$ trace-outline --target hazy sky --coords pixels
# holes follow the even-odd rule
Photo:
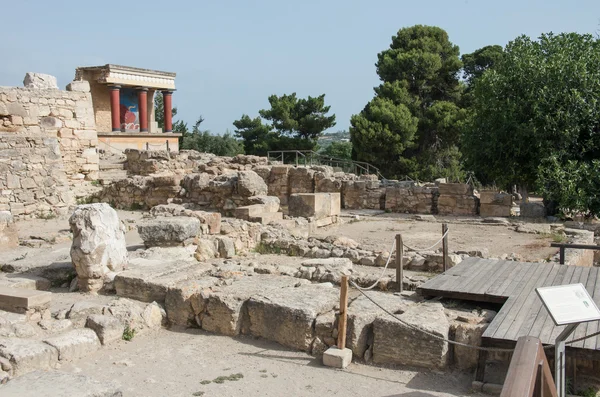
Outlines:
[[[268,95],[297,92],[299,96],[326,94],[326,102],[337,117],[337,124],[331,131],[348,129],[350,116],[360,111],[373,95],[372,88],[379,84],[374,65],[377,53],[388,48],[392,37],[400,28],[420,24],[440,26],[448,32],[451,39],[465,54],[488,44],[504,44],[521,34],[537,37],[544,32],[564,32],[597,33],[600,28],[600,0],[476,0],[382,1],[322,0],[287,1],[283,0],[227,1],[177,0],[105,1],[73,0],[0,0],[2,47],[0,51],[0,86],[21,86],[26,71],[56,75],[61,89],[72,80],[76,66],[90,66],[110,63],[168,71],[177,73],[174,103],[179,109],[178,117],[192,124],[199,114],[205,118],[204,127],[217,134],[234,128],[231,123],[245,113],[253,117],[268,104]]]

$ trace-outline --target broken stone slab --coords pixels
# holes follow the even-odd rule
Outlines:
[[[156,218],[144,221],[138,225],[138,232],[147,247],[166,247],[187,245],[192,244],[194,240],[200,233],[200,222],[197,218],[189,217],[158,217]]]
[[[13,220],[12,214],[8,211],[0,211],[0,249],[4,249],[17,247],[19,245],[18,232],[16,225]]]
[[[216,238],[219,256],[222,258],[226,258],[229,259],[234,257],[236,255],[236,251],[234,242],[230,237],[220,236]]]
[[[0,309],[18,313],[24,313],[31,310],[37,310],[39,311],[48,308],[51,301],[52,295],[50,292],[34,290],[15,288],[0,286]]]
[[[251,335],[274,341],[291,348],[310,352],[315,336],[313,325],[318,315],[333,310],[339,302],[339,290],[328,285],[311,284],[298,287],[281,288],[262,292],[252,297],[248,302],[249,331]]]
[[[333,346],[326,350],[323,354],[323,364],[330,367],[342,369],[346,368],[350,364],[352,360],[352,350],[347,348],[339,349],[335,346]]]
[[[310,276],[313,281],[328,282],[339,284],[342,275],[351,275],[353,265],[351,260],[346,258],[319,258],[317,259],[311,259],[302,261],[300,271],[305,268],[314,269]]]
[[[279,212],[280,208],[280,199],[276,196],[272,196],[261,195],[257,196],[253,196],[248,199],[250,205],[257,204],[261,204],[264,208],[264,212],[273,213]]]
[[[104,306],[96,303],[85,301],[78,301],[72,305],[66,314],[66,318],[73,322],[75,327],[82,327],[86,323],[87,319],[90,315],[98,314],[102,314]]]
[[[197,304],[204,301],[200,298],[202,293],[208,294],[211,287],[217,285],[218,279],[214,277],[204,277],[206,278],[182,281],[173,286],[168,288],[165,301],[165,309],[167,313],[168,320],[171,325],[186,326],[197,326],[196,318],[204,308]]]
[[[108,273],[122,271],[127,261],[127,254],[124,225],[120,221],[115,210],[105,203],[98,203],[78,206],[70,217],[69,221],[73,235],[73,240],[71,248],[71,258],[76,270],[80,290],[86,292],[96,292],[102,289],[104,285],[104,278]]]
[[[365,296],[361,294],[355,299],[350,302],[348,309],[348,322],[346,347],[350,348],[356,357],[363,358],[365,352],[373,346],[373,323],[377,317],[390,317]],[[409,307],[414,306],[414,301],[403,297],[377,291],[365,291],[366,295],[392,313],[399,315],[407,311]]]
[[[24,87],[31,89],[58,89],[57,81],[56,77],[48,74],[37,73],[31,72],[27,72],[24,78],[23,83]]]
[[[54,371],[35,371],[28,374],[12,380],[5,385],[0,386],[0,394],[4,397],[123,397],[121,389],[116,385],[108,382],[100,382],[84,375]]]
[[[67,360],[71,360],[83,357],[94,352],[100,348],[100,342],[95,332],[92,329],[85,328],[72,330],[60,335],[45,339],[44,342],[53,347],[58,351],[58,358],[60,361]]]
[[[43,319],[38,324],[40,328],[52,334],[63,332],[69,330],[73,327],[73,322],[67,319]]]
[[[51,282],[47,279],[43,277],[38,276],[31,274],[15,274],[1,275],[0,273],[0,286],[14,288],[34,290],[48,291],[51,286]]]
[[[237,192],[239,196],[245,197],[249,197],[261,195],[267,195],[268,191],[268,187],[264,181],[256,172],[252,171],[239,171],[237,181]]]
[[[123,334],[125,327],[121,321],[113,316],[96,314],[88,317],[86,323],[86,327],[91,329],[95,332],[102,345],[106,345],[118,340],[122,339]]]
[[[84,80],[74,80],[67,85],[66,88],[67,91],[80,92],[90,92],[90,85],[88,81]]]
[[[16,338],[0,338],[0,355],[10,361],[14,372],[13,376],[19,376],[37,369],[47,370],[53,368],[58,360],[58,351],[51,346],[40,341]]]
[[[448,343],[442,339],[447,339],[449,335],[449,323],[441,303],[437,302],[426,302],[410,308],[399,317],[404,323],[400,322],[388,316],[384,317],[378,317],[374,322],[373,328],[374,332],[373,361],[377,364],[384,365],[389,364],[408,365],[433,369],[441,369],[446,367],[448,362]],[[427,331],[436,338],[407,326],[404,322],[415,328]]]
[[[234,281],[231,285],[215,288],[206,296],[197,296],[201,301],[192,301],[192,305],[196,305],[202,311],[197,320],[202,329],[215,333],[233,336],[245,332],[249,325],[246,316],[246,307],[248,300],[255,296],[264,294],[270,291],[286,289],[287,290],[296,285],[309,284],[308,280],[299,280],[291,277],[268,275],[257,275],[252,277],[247,277]]]

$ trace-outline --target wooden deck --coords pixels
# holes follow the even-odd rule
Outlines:
[[[514,347],[518,338],[527,335],[537,337],[545,344],[552,344],[564,327],[556,327],[535,292],[536,287],[580,283],[584,285],[596,303],[600,307],[600,267],[583,267],[544,263],[526,263],[510,261],[473,258],[468,258],[455,267],[423,284],[418,290],[422,295],[443,297],[481,302],[502,303],[503,306],[483,335],[482,342],[483,346],[506,347]],[[570,353],[582,358],[600,360],[600,335],[568,346]],[[569,340],[600,331],[600,320],[579,325]]]

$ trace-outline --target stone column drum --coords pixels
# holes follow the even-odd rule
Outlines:
[[[79,287],[81,291],[96,292],[102,289],[109,273],[123,270],[127,262],[127,252],[125,238],[125,229],[119,219],[115,210],[105,203],[79,205],[69,219],[70,226],[73,233],[73,239],[70,254],[77,273]]]

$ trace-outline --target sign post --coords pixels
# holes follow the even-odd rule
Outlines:
[[[566,384],[565,369],[566,365],[565,348],[565,342],[579,324],[587,322],[600,320],[600,311],[582,283],[565,285],[536,288],[536,292],[552,318],[556,326],[566,326],[557,338],[555,342],[555,381],[558,397],[566,397]]]

